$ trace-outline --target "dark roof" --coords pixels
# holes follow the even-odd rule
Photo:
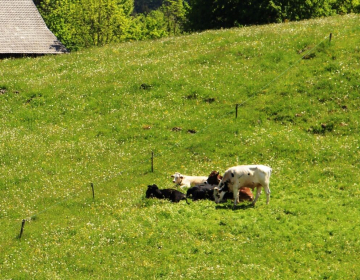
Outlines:
[[[0,0],[0,54],[57,54],[66,52],[65,48],[61,43],[47,27],[45,23],[32,0]]]

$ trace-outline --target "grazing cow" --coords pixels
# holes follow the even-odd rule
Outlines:
[[[209,178],[205,176],[190,176],[181,174],[178,172],[177,172],[173,175],[170,176],[173,178],[173,183],[180,186],[181,188],[186,187],[190,188],[196,185],[204,183]]]
[[[267,204],[269,204],[270,198],[270,190],[269,185],[272,168],[262,165],[243,165],[239,166],[232,167],[225,171],[224,175],[218,187],[214,188],[214,194],[215,202],[218,203],[222,200],[225,193],[229,192],[233,192],[234,200],[234,208],[238,202],[239,194],[239,190],[241,187],[245,187],[253,189],[256,188],[257,190],[256,196],[252,203],[255,204],[259,197],[261,193],[261,188],[263,187],[266,193],[267,197]]]
[[[188,202],[185,194],[177,190],[173,189],[159,189],[157,185],[153,184],[154,185],[149,185],[147,190],[146,193],[146,198],[150,198],[155,197],[161,199],[167,199],[173,202],[179,203],[178,202],[181,200],[186,200],[187,204]]]

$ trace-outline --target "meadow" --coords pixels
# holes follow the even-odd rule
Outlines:
[[[304,21],[212,31],[152,41],[130,42],[89,49],[65,55],[0,60],[0,279],[360,279],[360,195],[358,174],[360,151],[359,113],[360,99],[360,16],[352,14]],[[168,201],[144,198],[147,185],[156,184],[161,188],[173,187],[170,175],[177,171],[189,175],[208,175],[213,169],[222,173],[229,167],[242,164],[264,164],[272,167],[270,204],[266,206],[266,195],[262,194],[255,207],[243,202],[233,210],[231,202],[222,204],[206,201],[172,203]],[[26,225],[20,239],[19,234],[23,219]],[[91,183],[96,197],[92,197]]]

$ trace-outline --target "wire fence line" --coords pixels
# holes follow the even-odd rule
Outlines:
[[[238,105],[242,105],[246,103],[255,96],[267,88],[278,80],[284,75],[297,65],[299,63],[307,56],[320,46],[322,43],[330,38],[330,42],[331,41],[332,35],[332,33],[330,33],[330,37],[327,36],[321,41],[316,45],[312,48],[305,52],[303,56],[296,61],[295,61],[293,65],[290,66],[273,79],[265,85],[243,102],[237,103]]]
[[[91,182],[87,182],[86,185],[89,188],[83,188],[79,191],[77,188],[73,193],[51,205],[39,211],[34,213],[27,217],[22,220],[23,221],[29,222],[34,219],[34,217],[38,216],[52,209],[57,206],[62,204],[81,195],[86,191],[88,191],[90,197],[92,182],[96,182],[97,184],[101,184],[114,179],[118,177],[127,172],[133,171],[131,167],[130,168],[122,170],[110,176],[100,177],[93,177]],[[312,48],[306,51],[302,56],[302,57],[293,62],[292,65],[287,68],[278,75],[255,92],[245,100],[234,104],[229,105],[217,106],[217,108],[229,108],[230,106],[235,109],[237,114],[237,107],[245,104],[255,97],[261,92],[276,82],[304,59],[308,55],[320,46],[324,41],[332,39],[332,34],[330,34],[330,38],[327,36],[325,37],[318,43]],[[153,172],[154,157],[159,156],[165,155],[165,152],[175,147],[180,145],[189,138],[185,138],[180,140],[171,146],[164,150],[160,152],[149,151],[149,154],[144,155],[144,159],[138,160],[139,161],[130,159],[131,163],[130,166],[133,166],[135,162],[135,164],[148,164],[149,168]],[[216,123],[223,123],[224,119],[228,119],[228,115],[224,114],[215,120]],[[205,131],[210,125],[205,125],[196,133],[201,133]],[[20,224],[17,222],[12,228],[16,229],[16,228],[20,229]],[[22,224],[21,230],[20,237],[21,237],[23,226]],[[214,125],[214,120],[212,121],[212,125]],[[93,197],[94,199],[94,192]]]

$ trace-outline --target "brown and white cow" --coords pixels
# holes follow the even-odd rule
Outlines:
[[[239,189],[243,187],[251,188],[252,190],[257,189],[256,196],[252,203],[254,206],[261,193],[261,188],[264,188],[265,192],[267,196],[267,204],[269,204],[270,198],[270,190],[269,186],[272,169],[270,167],[262,165],[243,165],[232,167],[225,171],[224,175],[221,181],[218,186],[214,190],[214,194],[215,202],[219,203],[227,192],[232,192],[234,196],[234,208],[238,202],[239,194]]]
[[[222,178],[222,177],[219,173],[218,171],[212,171],[209,175],[207,179],[206,183],[210,185],[215,185],[217,186],[220,182]]]

